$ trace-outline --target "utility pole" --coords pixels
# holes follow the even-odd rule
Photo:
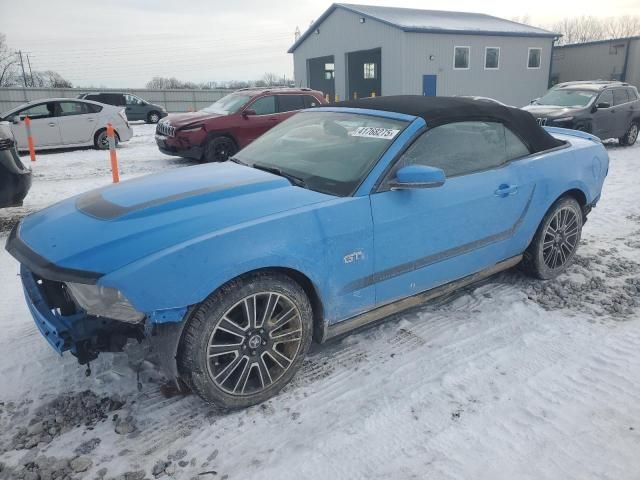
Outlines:
[[[33,76],[28,53],[26,55],[29,69],[31,81],[31,87],[35,87],[34,79]]]
[[[19,55],[20,59],[21,66],[23,78],[24,85],[25,89],[27,87],[27,83],[25,70],[24,65],[22,53],[22,51],[21,50],[16,53]]]

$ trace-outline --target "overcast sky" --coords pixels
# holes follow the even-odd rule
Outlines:
[[[192,81],[259,79],[265,71],[292,76],[292,55],[285,53],[294,40],[294,32],[297,25],[303,31],[330,6],[331,2],[304,0],[146,0],[0,0],[0,32],[5,33],[11,48],[29,52],[33,70],[53,69],[78,86],[141,87],[153,76],[172,76]],[[472,11],[510,18],[528,14],[536,24],[548,24],[565,16],[586,15],[601,16],[640,15],[640,0],[540,0],[525,2],[509,0],[450,0],[442,1],[410,0],[372,0],[360,3],[430,9]]]

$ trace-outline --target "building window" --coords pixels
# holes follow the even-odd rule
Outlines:
[[[335,77],[335,67],[334,63],[325,63],[324,68],[324,76],[325,80],[333,80]]]
[[[541,48],[528,48],[528,59],[527,68],[532,69],[539,69],[541,66]]]
[[[364,79],[375,79],[376,77],[376,64],[374,63],[364,63]]]
[[[485,47],[485,69],[499,69],[500,47]]]
[[[470,47],[466,46],[455,46],[454,49],[454,69],[469,69],[470,57]]]

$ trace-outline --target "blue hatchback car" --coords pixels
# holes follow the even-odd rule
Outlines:
[[[128,181],[71,198],[23,219],[8,238],[7,249],[19,261],[27,302],[38,328],[57,352],[71,351],[84,364],[106,351],[119,351],[130,338],[148,341],[168,375],[209,401],[229,408],[253,405],[276,394],[298,370],[313,339],[321,343],[518,264],[537,278],[548,279],[560,274],[571,263],[579,243],[583,222],[598,200],[608,169],[608,156],[599,139],[583,132],[540,127],[529,113],[483,99],[403,96],[366,99],[302,111],[265,134],[225,163],[195,166]]]

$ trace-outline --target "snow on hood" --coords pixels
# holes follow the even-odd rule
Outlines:
[[[22,222],[19,234],[22,240],[39,255],[61,267],[107,273],[150,254],[202,236],[232,228],[240,228],[244,223],[333,198],[328,195],[292,186],[286,179],[273,174],[229,162],[183,168],[143,177],[86,193],[59,203],[25,218]]]

